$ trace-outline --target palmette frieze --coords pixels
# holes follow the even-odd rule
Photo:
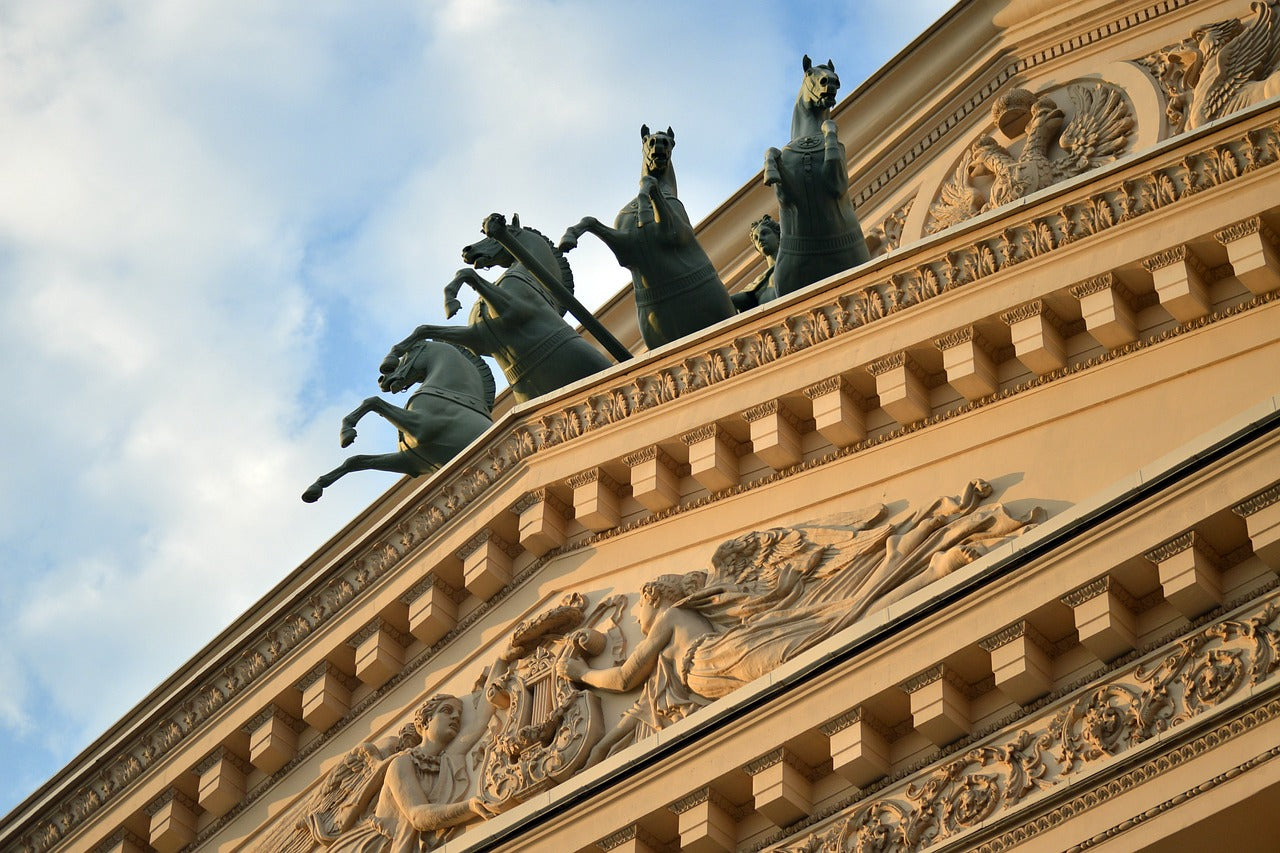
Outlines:
[[[1246,517],[1261,511],[1266,508],[1280,502],[1280,481],[1248,499],[1237,504],[1233,508],[1233,512],[1242,517]]]
[[[423,504],[396,527],[389,538],[370,547],[329,580],[316,585],[300,605],[185,700],[165,719],[138,737],[122,756],[96,772],[83,793],[69,794],[44,825],[23,838],[30,850],[47,850],[129,784],[270,667],[449,522],[454,515],[490,489],[518,463],[534,453],[767,364],[773,360],[859,328],[849,307],[868,304],[867,288],[788,316],[766,331],[749,334],[657,370],[655,374],[605,390],[593,390],[561,412],[515,426],[484,449],[469,465],[433,485]],[[1247,163],[1270,168],[1280,154],[1280,125],[1271,121],[1230,140],[1172,160],[1139,178],[1061,205],[1058,211],[1012,227],[900,273],[869,289],[886,311],[904,308],[965,282],[993,274],[1044,251],[1050,240],[1032,234],[1054,235],[1058,246],[1112,227],[1127,204],[1137,217],[1241,176]],[[1246,303],[1166,331],[1150,341],[1141,341],[1000,392],[993,399],[1002,398],[1274,300],[1270,293]],[[963,406],[837,452],[855,452],[969,410]]]
[[[1164,732],[1181,726],[1226,704],[1245,699],[1260,685],[1273,685],[1280,662],[1280,609],[1275,592],[1236,615],[1201,628],[1190,636],[1112,674],[1104,684],[1087,688],[1075,697],[1051,704],[1023,723],[1015,735],[1002,733],[946,761],[928,773],[899,781],[810,830],[801,838],[792,838],[768,849],[788,853],[829,853],[922,850],[956,838],[998,814],[1020,808],[1033,794],[1076,783],[1114,758],[1145,745]]]

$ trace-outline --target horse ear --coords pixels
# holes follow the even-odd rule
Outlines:
[[[511,224],[512,229],[520,229],[520,221],[518,213],[513,213],[512,217]]]
[[[802,64],[803,69],[806,73],[811,69],[812,65],[810,58],[806,53],[803,57]]]
[[[670,138],[673,144],[674,142],[674,133],[670,125],[665,132]]]
[[[833,61],[829,58],[826,64],[829,69],[834,72],[835,70]]]
[[[640,131],[642,140],[647,138],[650,134],[649,128],[647,124],[642,124]]]

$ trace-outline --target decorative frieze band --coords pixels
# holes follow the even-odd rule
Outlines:
[[[610,851],[629,841],[637,841],[643,845],[656,850],[665,848],[665,844],[637,824],[631,824],[597,841],[596,845],[604,851]]]
[[[712,787],[704,787],[676,801],[668,806],[668,810],[677,815],[682,814],[699,805],[710,803],[730,815],[738,819],[740,809]]]
[[[1057,653],[1053,643],[1043,636],[1035,627],[1025,620],[1020,620],[981,640],[978,644],[981,648],[990,653],[1020,638],[1024,637],[1049,656],[1052,657]]]
[[[1222,229],[1214,234],[1215,240],[1223,245],[1231,243],[1253,234],[1259,234],[1264,241],[1274,246],[1279,242],[1275,233],[1260,216],[1253,216]]]
[[[465,589],[455,588],[433,572],[426,575],[402,595],[398,599],[401,603],[409,605],[433,587],[442,591],[445,595],[456,603],[461,603],[467,595]]]
[[[172,802],[177,802],[194,813],[198,813],[200,807],[191,798],[174,788],[168,788],[167,790],[148,804],[144,810],[148,817],[153,817],[163,808]]]
[[[1213,272],[1187,245],[1179,245],[1155,254],[1142,262],[1143,266],[1149,273],[1182,262],[1183,262],[1206,281],[1211,281],[1215,278]]]
[[[1073,608],[1079,606],[1085,602],[1107,593],[1113,594],[1128,609],[1135,612],[1143,610],[1143,603],[1139,601],[1108,574],[1081,586],[1061,597],[1061,602]]]
[[[775,415],[780,417],[796,429],[801,429],[804,422],[786,406],[781,404],[778,400],[773,399],[752,407],[743,412],[743,417],[747,422],[752,422]]]
[[[1264,490],[1233,506],[1232,510],[1237,516],[1248,517],[1268,507],[1280,502],[1280,481]]]
[[[509,542],[492,531],[485,528],[475,535],[456,551],[456,555],[460,560],[465,560],[486,544],[491,543],[509,557],[514,558],[520,554],[521,550],[519,546]]]
[[[360,684],[359,680],[351,676],[326,659],[312,669],[295,684],[295,689],[302,693],[327,674],[335,678],[347,688],[353,691]],[[408,643],[401,643],[402,646]]]
[[[384,632],[400,645],[406,647],[412,642],[413,639],[380,617],[378,617],[367,624],[347,641],[348,646],[356,648],[379,632]]]
[[[250,763],[224,746],[220,746],[198,763],[194,769],[195,775],[202,775],[223,761],[227,761],[247,775],[253,768]]]
[[[1056,331],[1065,338],[1070,336],[1072,330],[1049,306],[1043,299],[1037,299],[1000,314],[1000,319],[1010,326],[1023,321],[1037,317],[1041,317]]]
[[[571,476],[567,481],[569,486],[576,489],[593,483],[597,483],[618,495],[623,493],[624,487],[615,480],[601,468],[595,467]]]
[[[973,687],[951,668],[944,664],[939,664],[914,676],[899,684],[899,689],[908,694],[914,693],[927,686],[941,680],[945,680],[967,697],[974,698],[975,691]]]
[[[269,705],[252,718],[249,722],[241,727],[241,731],[251,735],[273,718],[278,719],[296,732],[300,733],[305,729],[306,723],[293,716],[273,703]]]
[[[574,417],[515,423],[507,434],[495,437],[487,453],[434,481],[425,502],[382,540],[340,567],[271,625],[245,643],[236,662],[208,675],[182,704],[181,722],[175,732],[170,717],[142,717],[141,733],[107,764],[84,768],[75,778],[94,782],[95,798],[91,801],[83,784],[42,811],[39,822],[23,829],[22,841],[36,851],[45,851],[136,780],[145,771],[318,628],[346,608],[414,548],[423,543],[532,454],[766,364],[769,360],[735,341],[654,368],[654,380],[590,390],[565,409]],[[1272,167],[1280,150],[1280,126],[1269,112],[1244,119],[1238,136],[1171,153],[1150,164],[1148,173],[1125,181],[1136,199],[1133,216],[1140,217],[1241,177],[1246,171],[1221,168],[1224,157],[1239,158],[1254,150],[1254,167]],[[949,263],[976,280],[1052,249],[1030,238],[1039,225],[1049,221],[1073,242],[1111,228],[1118,222],[1115,206],[1123,188],[1118,183],[1065,199],[1059,211],[981,233]],[[760,320],[782,329],[782,357],[858,328],[837,300],[775,320],[766,312]],[[943,292],[934,285],[949,264],[943,253],[886,277],[888,311],[906,307]],[[1247,307],[1273,301],[1269,294]]]

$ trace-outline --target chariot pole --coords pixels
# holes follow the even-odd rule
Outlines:
[[[619,363],[633,358],[631,352],[600,323],[598,319],[577,299],[539,259],[523,248],[518,241],[510,238],[510,232],[504,226],[487,235],[492,237],[535,277],[561,303],[606,350]]]

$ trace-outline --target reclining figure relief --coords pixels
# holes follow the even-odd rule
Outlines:
[[[1000,504],[984,504],[992,489],[985,481],[974,480],[959,497],[942,497],[895,523],[883,505],[797,527],[751,532],[721,544],[712,556],[709,574],[665,575],[643,586],[635,612],[644,638],[621,665],[594,670],[581,660],[564,660],[559,668],[565,677],[598,690],[624,693],[639,689],[641,694],[593,750],[589,764],[655,732],[766,674],[857,622],[866,614],[901,599],[969,563],[1037,523],[1043,514],[1038,508],[1023,517],[1012,515]]]

